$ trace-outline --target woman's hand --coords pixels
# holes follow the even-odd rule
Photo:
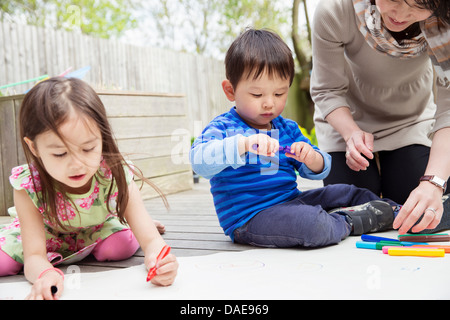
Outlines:
[[[425,229],[433,229],[437,227],[443,215],[443,204],[442,202],[443,190],[439,187],[427,181],[422,181],[411,193],[394,221],[393,225],[394,229],[399,229],[399,234],[405,234],[422,216],[422,220],[417,225],[412,228],[412,232],[418,232]],[[423,175],[436,175],[439,177],[445,177],[447,181],[450,171],[450,162],[448,156],[450,152],[450,145],[448,142],[450,138],[450,128],[443,128],[434,133],[427,167]]]
[[[374,139],[372,134],[359,130],[357,131],[353,131],[349,138],[346,141],[346,162],[349,168],[355,171],[366,170],[370,163],[363,156],[367,157],[369,159],[373,159],[373,143]]]
[[[418,187],[413,190],[407,200],[402,207],[399,213],[393,223],[393,228],[398,230],[398,234],[404,234],[412,228],[412,232],[419,232],[425,229],[432,229],[436,228],[440,221],[443,213],[442,197],[443,193],[441,189],[426,181],[420,183]],[[418,221],[421,216],[422,220],[415,227],[414,224]]]
[[[366,170],[369,165],[369,163],[366,158],[373,159],[373,153],[374,139],[373,135],[360,129],[354,120],[349,107],[344,106],[334,110],[326,117],[326,121],[342,136],[346,143],[346,162],[349,168],[355,171]]]

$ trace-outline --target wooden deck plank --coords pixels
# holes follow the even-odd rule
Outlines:
[[[223,241],[228,242],[230,241],[229,237],[228,237],[222,233],[210,234],[212,233],[198,233],[172,232],[168,232],[163,235],[163,236],[165,240],[191,240],[212,241]]]
[[[172,248],[185,249],[198,249],[211,250],[234,251],[240,251],[244,250],[249,249],[249,246],[238,244],[234,244],[230,242],[211,241],[187,240],[168,240],[167,242]]]
[[[167,219],[162,219],[158,221],[160,221],[165,224],[165,225],[167,229],[171,229],[171,227],[180,226],[190,227],[194,227],[193,230],[196,227],[213,227],[217,228],[218,227],[218,223],[217,219],[213,220],[209,220],[199,219],[194,218],[192,219],[182,219],[184,220],[178,219],[173,219],[175,220]]]

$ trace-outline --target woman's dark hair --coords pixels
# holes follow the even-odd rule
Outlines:
[[[236,38],[228,50],[225,59],[226,76],[234,88],[243,77],[248,78],[253,75],[253,79],[257,79],[266,70],[269,76],[277,75],[285,79],[289,79],[291,85],[293,80],[295,72],[294,62],[291,51],[284,41],[275,33],[267,30],[263,30],[247,29]]]
[[[428,10],[432,12],[437,17],[441,19],[447,23],[448,24],[450,24],[450,1],[448,0],[414,0],[416,4],[420,7]]]

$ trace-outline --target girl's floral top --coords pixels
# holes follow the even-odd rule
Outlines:
[[[48,259],[55,265],[62,263],[71,263],[81,260],[91,252],[97,243],[114,233],[128,228],[128,226],[121,224],[114,211],[110,213],[107,208],[107,202],[111,211],[116,209],[117,186],[114,187],[108,199],[108,193],[111,183],[112,173],[103,159],[98,170],[93,177],[90,190],[85,194],[67,194],[72,201],[64,200],[62,193],[57,192],[57,199],[58,217],[66,230],[46,219],[45,212],[46,206],[38,200],[41,191],[40,178],[38,172],[33,165],[24,165],[13,168],[10,177],[10,183],[17,190],[25,190],[36,207],[42,214],[46,232],[47,243],[46,241]],[[7,211],[13,219],[9,225],[0,225],[0,249],[17,261],[23,264],[23,252],[21,240],[20,224],[14,206]],[[133,175],[130,169],[124,165],[124,169],[128,185],[133,179]],[[32,180],[31,173],[36,181],[34,185]]]

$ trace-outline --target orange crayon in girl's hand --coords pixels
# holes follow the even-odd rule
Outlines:
[[[147,282],[149,282],[156,274],[157,267],[156,267],[158,263],[168,255],[171,249],[171,247],[167,245],[165,245],[162,249],[158,256],[154,267],[150,268],[147,277]]]

